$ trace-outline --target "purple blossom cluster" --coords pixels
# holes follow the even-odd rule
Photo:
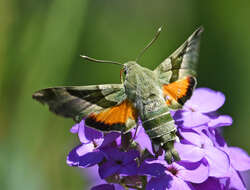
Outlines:
[[[225,97],[222,93],[205,88],[199,88],[195,90],[191,99],[186,102],[182,109],[171,113],[177,126],[180,141],[175,143],[175,148],[180,155],[181,161],[176,162],[169,164],[164,160],[163,151],[155,155],[149,138],[140,124],[136,133],[134,128],[129,133],[123,134],[113,132],[105,134],[85,126],[84,120],[72,127],[71,132],[77,133],[81,144],[74,148],[68,155],[67,160],[67,165],[83,168],[95,168],[90,171],[94,177],[95,175],[92,190],[112,190],[129,189],[164,190],[168,189],[173,190],[244,190],[246,187],[240,173],[250,169],[250,158],[246,152],[240,148],[228,146],[220,133],[221,127],[231,125],[232,121],[231,117],[227,115],[219,115],[216,111],[225,103]]]

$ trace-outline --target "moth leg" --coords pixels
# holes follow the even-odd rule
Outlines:
[[[174,148],[174,141],[170,141],[166,143],[161,147],[165,150],[165,159],[169,165],[170,164],[171,164],[173,160],[172,161],[172,157],[175,161],[180,161],[180,158],[178,153]]]
[[[133,136],[131,132],[129,132],[130,134],[129,138],[130,136],[130,138],[128,142],[128,147],[132,147],[131,148],[135,146],[134,140],[136,137],[138,131],[139,125],[137,124],[135,128],[135,132]]]
[[[135,132],[132,139],[131,138],[132,142],[134,140],[136,136],[138,131],[139,125],[137,124],[135,128]]]
[[[157,144],[152,143],[154,144],[152,144],[153,152],[155,154],[155,158],[158,158],[161,154],[162,156],[163,150],[163,149],[161,145]]]
[[[132,133],[130,132],[126,132],[125,134],[122,130],[121,135],[121,145],[124,150],[127,150],[131,147],[132,141],[131,142],[132,137]]]

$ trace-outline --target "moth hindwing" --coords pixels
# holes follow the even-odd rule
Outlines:
[[[204,28],[200,27],[173,53],[167,58],[153,71],[141,66],[133,60],[123,64],[116,62],[98,60],[85,56],[81,57],[91,61],[117,64],[122,66],[125,77],[121,84],[113,84],[72,87],[58,87],[43,89],[33,94],[33,98],[49,106],[50,111],[62,116],[72,118],[78,122],[85,117],[85,124],[90,127],[103,131],[117,131],[126,132],[136,126],[138,117],[142,120],[142,124],[152,143],[163,148],[166,151],[165,158],[170,164],[173,159],[179,160],[178,154],[174,148],[174,142],[177,138],[176,133],[176,127],[173,119],[170,114],[170,109],[180,109],[185,102],[190,98],[196,85],[196,67],[198,55],[200,36]],[[160,31],[159,29],[157,35],[143,51],[144,52],[158,36]]]

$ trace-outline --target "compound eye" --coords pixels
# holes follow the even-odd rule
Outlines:
[[[123,79],[124,75],[125,77],[127,73],[125,68],[122,68],[120,71],[120,76],[121,82],[125,81]]]

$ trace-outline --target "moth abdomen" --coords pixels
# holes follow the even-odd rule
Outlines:
[[[176,128],[174,122],[167,107],[163,106],[165,107],[159,109],[156,113],[159,113],[156,116],[154,112],[153,116],[151,113],[146,114],[142,120],[144,129],[150,138],[154,141],[154,140],[167,135],[174,132],[175,134]],[[172,139],[164,138],[162,140],[160,143],[164,143],[173,140]]]
[[[158,107],[157,111],[152,112],[148,112],[143,115],[142,122],[144,128],[149,137],[152,141],[153,144],[157,144],[161,146],[166,152],[166,158],[167,162],[171,163],[172,162],[172,158],[174,158],[174,160],[178,160],[178,153],[174,150],[174,146],[173,145],[176,138],[177,138],[176,133],[177,130],[173,119],[171,116],[170,112],[166,105],[162,105]]]

